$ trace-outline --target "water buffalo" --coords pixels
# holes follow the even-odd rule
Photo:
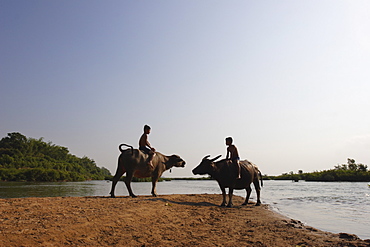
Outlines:
[[[133,147],[125,144],[119,145],[119,149],[121,153],[118,159],[118,166],[115,174],[112,180],[112,187],[110,193],[111,197],[115,197],[115,193],[114,193],[116,185],[121,176],[126,172],[125,184],[131,197],[137,197],[132,191],[130,183],[133,177],[141,178],[150,177],[152,178],[152,189],[151,193],[153,196],[157,196],[156,189],[156,183],[163,173],[165,171],[173,167],[184,167],[186,162],[177,155],[166,156],[158,152],[156,152],[153,158],[152,163],[153,167],[152,170],[148,164],[148,155],[137,149],[133,149]],[[123,150],[121,146],[127,146],[131,148]]]
[[[202,159],[201,163],[195,168],[192,171],[195,176],[196,174],[203,175],[208,174],[217,181],[220,187],[223,196],[223,200],[221,206],[226,206],[226,193],[225,188],[229,188],[229,201],[227,205],[228,207],[232,207],[233,203],[232,204],[233,189],[246,189],[247,194],[246,199],[243,205],[247,204],[249,200],[251,192],[250,184],[253,182],[257,195],[257,206],[261,204],[260,197],[260,192],[261,188],[259,184],[259,177],[261,180],[261,186],[263,186],[262,176],[257,166],[246,160],[240,161],[241,169],[241,179],[236,179],[237,175],[237,169],[235,165],[229,160],[224,159],[217,162],[215,162],[221,155],[218,156],[212,159],[207,159],[211,156],[208,155]]]

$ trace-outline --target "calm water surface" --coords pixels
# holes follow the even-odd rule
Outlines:
[[[342,232],[352,233],[357,235],[363,239],[370,239],[370,187],[365,183],[333,182],[328,183],[320,182],[306,182],[302,181],[295,183],[288,181],[264,181],[264,186],[261,193],[261,197],[262,203],[271,205],[273,209],[284,215],[301,221],[309,225],[317,228],[323,230],[337,233]],[[87,181],[85,182],[36,183],[16,182],[0,182],[0,198],[39,197],[70,196],[108,196],[110,189],[111,183],[106,181]],[[215,181],[195,181],[179,180],[181,181],[159,182],[157,188],[158,194],[199,194],[203,193],[216,194],[220,194],[220,189]],[[151,183],[132,183],[132,187],[135,194],[140,195],[150,195],[151,187]],[[129,195],[123,182],[118,182],[116,189],[116,196]],[[245,196],[245,190],[240,190],[235,192],[236,195]],[[256,200],[255,193],[253,189],[251,199]],[[222,199],[220,195],[220,204]]]

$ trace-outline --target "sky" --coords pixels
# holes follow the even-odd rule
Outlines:
[[[40,139],[68,148],[71,153],[79,157],[86,156],[95,160],[98,166],[107,168],[114,174],[119,154],[118,145],[124,143],[137,147],[145,123],[153,127],[148,141],[160,152],[167,155],[179,154],[187,163],[185,168],[175,168],[163,175],[167,177],[191,177],[191,171],[206,156],[226,155],[225,137],[232,136],[242,160],[247,159],[259,166],[263,174],[274,175],[301,170],[306,172],[330,169],[339,164],[345,164],[349,157],[370,167],[370,2],[361,0],[257,1],[178,0],[138,1],[96,1],[0,0],[0,139],[12,132],[19,132],[28,137]]]

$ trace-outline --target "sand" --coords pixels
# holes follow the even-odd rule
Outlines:
[[[321,231],[305,225],[298,221],[284,217],[270,210],[268,205],[256,206],[252,204],[230,208],[219,207],[222,197],[218,194],[203,194],[201,195],[165,195],[157,197],[141,196],[136,198],[122,197],[113,198],[103,197],[60,197],[0,199],[0,246],[171,246],[370,246],[370,240],[362,240],[351,234],[335,234]],[[234,205],[242,205],[243,198],[235,196]]]

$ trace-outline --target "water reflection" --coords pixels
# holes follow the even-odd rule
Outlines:
[[[96,191],[100,189],[99,188],[96,183],[96,181],[88,181],[84,182],[53,182],[49,183],[23,182],[0,182],[0,198],[12,198],[35,197],[55,197],[78,196],[91,196],[96,195]]]

